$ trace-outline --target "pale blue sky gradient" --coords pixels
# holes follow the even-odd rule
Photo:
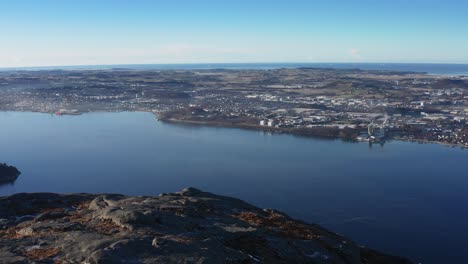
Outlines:
[[[434,63],[468,63],[468,2],[459,0],[436,1],[432,0],[341,0],[290,0],[286,1],[246,0],[228,1],[196,0],[152,0],[91,0],[0,0],[0,67],[110,64],[252,62],[411,62]]]

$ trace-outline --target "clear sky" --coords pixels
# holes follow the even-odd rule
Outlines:
[[[458,0],[267,0],[69,0],[0,0],[0,67],[115,64],[244,62],[405,62],[468,63],[468,1]]]

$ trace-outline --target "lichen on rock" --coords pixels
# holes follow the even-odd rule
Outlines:
[[[390,256],[360,246],[350,240],[317,226],[295,220],[278,211],[261,209],[237,199],[213,194],[192,188],[188,188],[180,192],[151,197],[134,197],[119,195],[101,195],[79,194],[64,195],[52,194],[20,194],[0,198],[0,258],[2,263],[83,263],[266,263],[291,263],[404,264],[412,262],[403,258]]]

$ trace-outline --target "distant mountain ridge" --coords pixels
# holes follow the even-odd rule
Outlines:
[[[373,70],[399,72],[412,72],[447,75],[468,75],[468,64],[425,63],[366,63],[361,63],[198,63],[176,64],[132,64],[98,65],[54,66],[22,67],[4,68],[0,67],[0,71],[13,71],[17,70],[22,71],[57,70],[121,70],[125,69],[130,70],[192,70],[225,69],[232,69],[236,70],[243,69],[269,69],[292,68],[316,68],[347,69]]]

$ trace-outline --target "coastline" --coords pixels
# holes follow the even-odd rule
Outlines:
[[[405,142],[417,143],[422,144],[434,144],[441,145],[447,147],[453,148],[468,149],[468,146],[456,144],[451,144],[451,143],[435,141],[420,139],[407,139],[399,138],[395,138],[391,140],[393,140]]]
[[[304,130],[289,128],[280,128],[263,126],[246,123],[234,123],[215,121],[206,121],[170,118],[161,118],[159,112],[145,109],[130,109],[128,110],[98,110],[84,111],[80,112],[80,115],[68,115],[71,116],[78,116],[86,114],[99,113],[111,113],[134,112],[148,113],[153,115],[158,121],[176,124],[183,124],[201,126],[216,127],[233,128],[260,131],[275,134],[287,134],[309,138],[316,138],[332,140],[341,140],[345,142],[354,142],[359,143],[360,141],[350,137],[340,137],[339,135],[325,136],[322,134],[314,134],[312,129],[307,132],[309,133],[303,133]],[[424,144],[435,144],[455,148],[468,149],[468,146],[464,145],[450,143],[423,139],[413,139],[397,137],[392,137],[385,140],[386,141],[395,141],[410,142]],[[52,112],[36,111],[30,110],[26,111],[22,110],[0,110],[0,112],[25,112],[44,114],[55,114]],[[68,116],[66,115],[57,115],[60,116]]]
[[[273,136],[269,134],[260,132],[248,132],[238,129],[204,128],[193,127],[189,125],[185,127],[182,125],[173,125],[161,123],[157,123],[153,115],[148,115],[148,112],[144,113],[136,114],[129,112],[121,114],[103,114],[98,112],[94,112],[94,117],[92,113],[81,117],[64,117],[45,115],[26,114],[25,116],[29,116],[30,121],[37,119],[35,118],[46,119],[54,119],[53,123],[66,124],[72,124],[89,120],[104,120],[109,117],[117,122],[120,122],[121,116],[125,118],[129,117],[133,120],[142,120],[146,127],[178,132],[187,132],[192,135],[188,140],[199,140],[202,144],[207,142],[198,139],[203,139],[207,134],[218,138],[217,135],[233,135],[231,134],[246,136],[252,140],[242,141],[232,141],[235,142],[259,142],[269,147],[272,144],[287,142],[294,142],[298,140],[304,143],[300,145],[319,145],[326,146],[321,149],[328,149],[327,145],[331,146],[336,144],[341,150],[357,153],[361,151],[366,152],[372,158],[385,155],[385,153],[377,153],[382,148],[376,143],[373,150],[368,149],[366,144],[354,144],[350,143],[348,145],[339,141],[329,141],[300,139],[299,137],[285,136]],[[448,154],[449,153],[460,154],[459,150],[455,149],[451,150],[429,145],[421,146],[414,144],[392,142],[388,143],[396,143],[385,151],[390,153],[396,149],[407,148],[414,149],[417,151],[428,149],[436,152]],[[20,123],[22,119],[21,114],[14,114],[13,117]],[[277,208],[282,208],[276,205],[268,205]],[[209,126],[209,124],[199,124],[198,121],[196,125],[205,125]],[[176,141],[181,139],[176,136],[174,139]],[[317,150],[313,150],[305,153],[315,152]],[[338,231],[333,227],[329,227],[333,230]],[[341,230],[343,234],[350,235]],[[201,151],[205,151],[202,145]],[[61,190],[50,190],[56,192]],[[314,219],[307,219],[314,222]],[[219,142],[218,139],[213,143]],[[76,192],[75,189],[70,192]],[[349,235],[353,238],[355,236]],[[179,133],[173,133],[176,135]],[[133,115],[135,119],[132,118]],[[320,150],[320,148],[315,149]]]
[[[202,126],[219,127],[232,128],[244,129],[268,132],[276,134],[287,134],[311,138],[316,138],[334,140],[340,140],[348,142],[354,142],[359,143],[362,142],[355,139],[336,136],[337,137],[326,137],[309,133],[302,133],[299,131],[292,130],[292,129],[268,127],[250,124],[240,124],[217,122],[191,120],[175,119],[176,118],[162,119],[158,118],[158,120],[162,122],[193,125]],[[420,139],[408,139],[397,137],[387,139],[384,141],[397,141],[417,143],[424,144],[435,144],[455,148],[468,149],[468,146],[443,142]]]

